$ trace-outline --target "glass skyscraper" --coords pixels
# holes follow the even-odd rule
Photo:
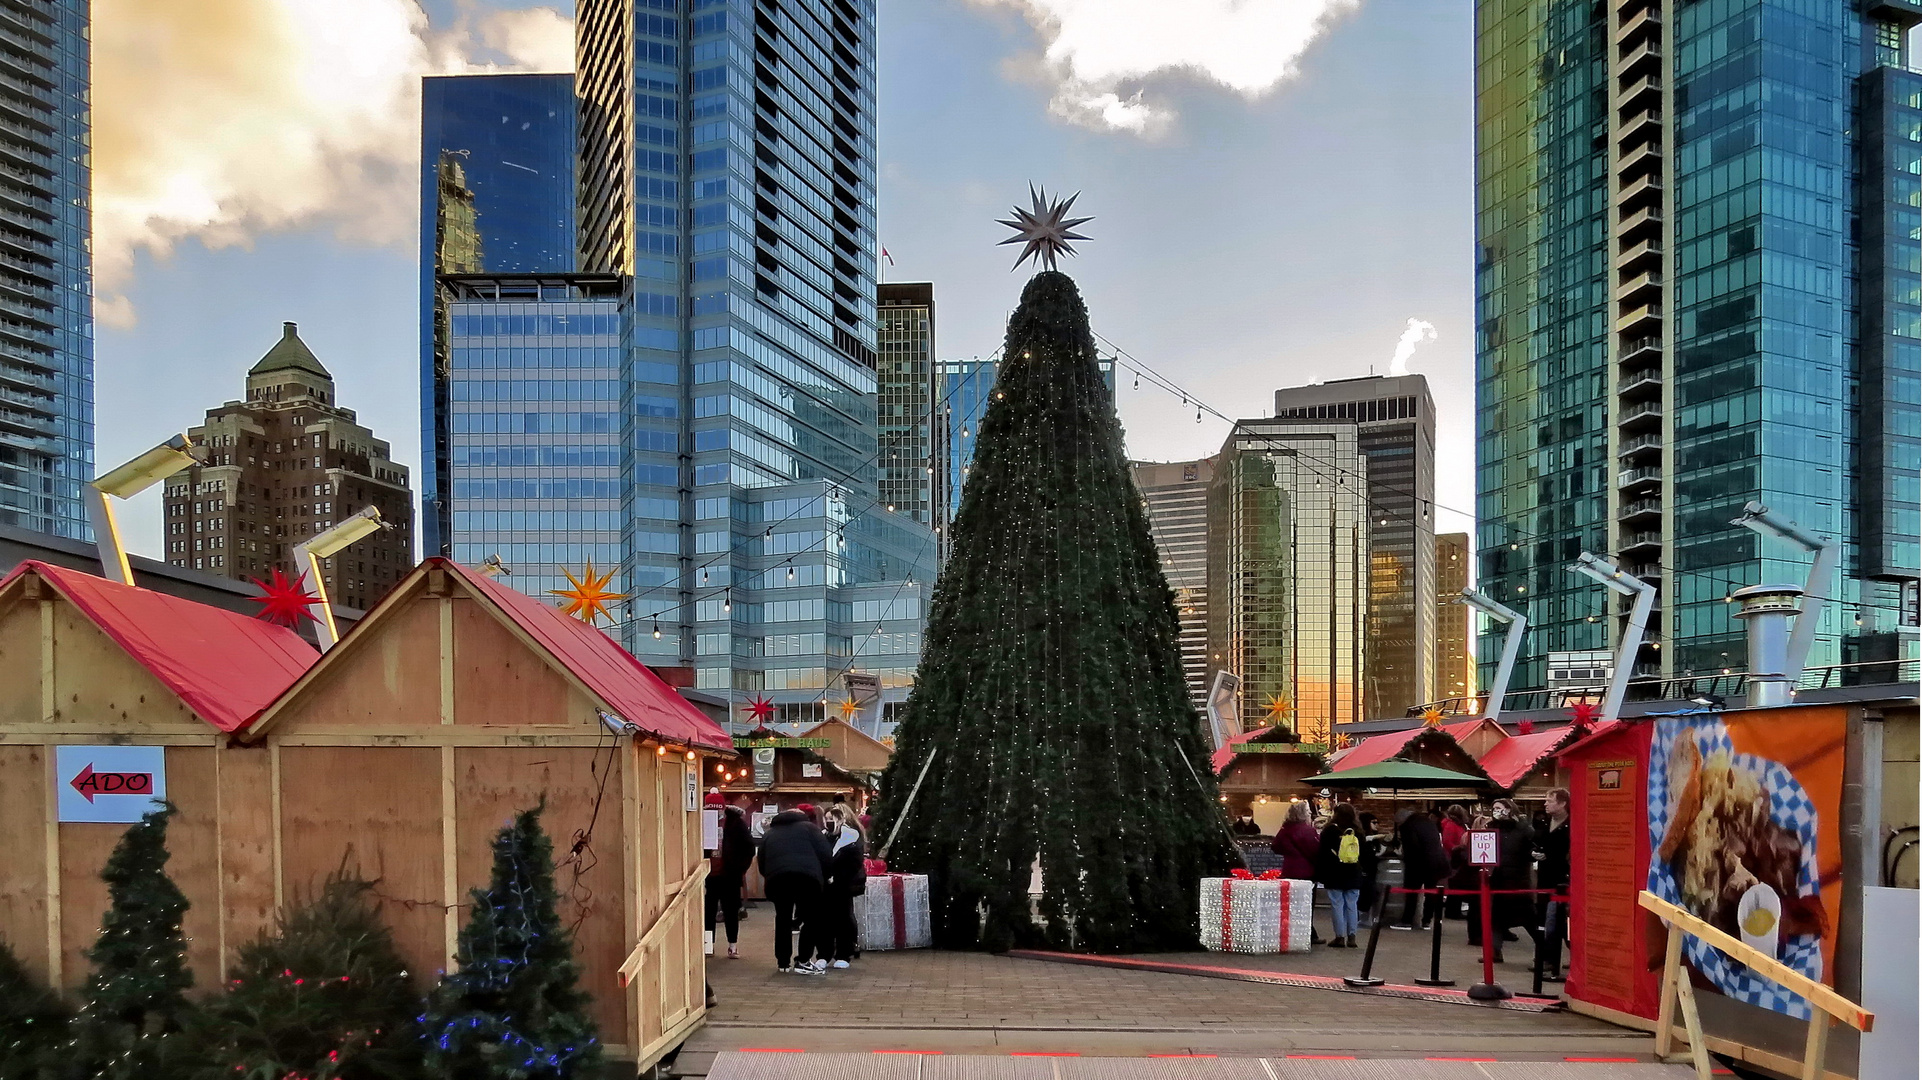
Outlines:
[[[886,506],[936,530],[939,544],[944,539],[948,522],[946,427],[942,417],[941,382],[934,360],[934,301],[931,283],[883,283],[879,286],[878,425],[881,453],[880,496]]]
[[[447,310],[439,283],[444,274],[470,277],[453,291],[465,305],[486,304],[501,294],[479,275],[563,275],[575,269],[575,101],[572,75],[516,74],[430,77],[423,79],[420,296],[423,441],[422,523],[425,553],[455,556],[457,541],[494,550],[506,537],[455,535],[453,484],[456,393],[464,405],[505,402],[498,387],[490,391],[456,386],[464,380],[492,378],[475,374],[531,367],[557,370],[537,357],[510,358],[507,351],[521,344],[548,350],[613,347],[595,340],[534,343],[530,334],[463,335],[471,363],[456,368]],[[503,317],[523,317],[537,313],[525,305],[542,303],[538,283],[526,279],[507,284],[512,309],[493,313]],[[576,303],[571,286],[560,284],[556,295],[562,304]],[[515,548],[531,543],[516,529]],[[485,349],[485,364],[471,362],[479,349]],[[619,368],[618,360],[593,366]]]
[[[767,693],[790,719],[841,698],[845,673],[873,674],[899,698],[919,655],[922,603],[931,586],[936,546],[929,526],[888,510],[879,492],[875,205],[875,14],[872,0],[824,4],[782,0],[583,0],[578,6],[579,270],[616,275],[628,283],[621,417],[624,583],[632,595],[622,640],[650,662],[693,666],[697,685],[736,699]]]
[[[1239,420],[1216,460],[1208,513],[1207,596],[1209,683],[1215,671],[1227,671],[1241,679],[1241,715],[1251,723],[1272,724],[1274,705],[1303,741],[1332,745],[1335,726],[1369,719],[1365,685],[1369,536],[1367,472],[1354,421]]]
[[[942,413],[946,430],[947,520],[951,521],[958,512],[963,488],[971,465],[977,435],[986,412],[998,373],[998,357],[940,360],[939,375],[942,387]]]
[[[1625,618],[1623,606],[1566,568],[1582,549],[1607,554],[1661,591],[1636,674],[1676,676],[1745,668],[1744,633],[1724,597],[1747,584],[1802,581],[1808,556],[1730,523],[1751,499],[1842,545],[1841,571],[1830,589],[1810,665],[1889,658],[1915,620],[1917,400],[1916,88],[1905,43],[1922,10],[1914,3],[1622,0],[1590,5],[1544,0],[1480,0],[1477,25],[1478,509],[1482,588],[1531,619],[1513,688],[1543,687],[1549,653],[1610,648]],[[1490,664],[1500,649],[1499,635],[1484,635],[1480,654]]]
[[[1183,672],[1196,710],[1205,716],[1210,666],[1208,662],[1208,593],[1209,495],[1214,476],[1214,458],[1171,463],[1131,462],[1132,477],[1144,503],[1163,573],[1175,598]]]
[[[1433,516],[1434,485],[1435,409],[1424,375],[1370,376],[1277,390],[1274,415],[1284,419],[1350,420],[1356,425],[1358,446],[1366,464],[1369,553],[1365,681],[1367,710],[1375,717],[1395,716],[1442,695],[1432,687],[1435,649],[1436,554]]]
[[[81,0],[0,0],[0,195],[0,522],[70,538],[91,538],[80,488],[94,476],[94,446],[91,239],[89,5]]]

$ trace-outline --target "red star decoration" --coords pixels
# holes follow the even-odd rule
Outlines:
[[[772,717],[775,711],[775,704],[769,699],[763,696],[753,700],[744,707],[758,725],[765,725]]]
[[[302,618],[318,622],[317,618],[308,608],[321,602],[319,598],[308,594],[302,573],[289,580],[278,566],[272,569],[270,578],[266,580],[256,578],[250,579],[261,591],[262,595],[248,599],[263,605],[256,614],[257,618],[291,628],[297,628]]]
[[[1534,724],[1532,720],[1524,719],[1519,722],[1517,726],[1518,733],[1523,735],[1532,734],[1534,731]]]
[[[1590,727],[1599,717],[1599,707],[1589,702],[1582,702],[1574,705],[1570,708],[1569,713],[1573,726],[1579,729]]]

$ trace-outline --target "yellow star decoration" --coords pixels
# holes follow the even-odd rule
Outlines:
[[[1286,723],[1293,711],[1293,706],[1286,698],[1278,695],[1270,694],[1265,705],[1265,714],[1270,726],[1280,726]]]
[[[1427,728],[1440,727],[1443,721],[1443,714],[1438,708],[1428,707],[1421,715],[1423,727]]]
[[[858,703],[851,698],[842,701],[838,704],[838,708],[844,719],[851,718],[858,712],[860,707]]]
[[[550,594],[565,598],[567,602],[562,606],[565,613],[593,625],[603,616],[614,619],[607,606],[610,602],[625,599],[627,594],[609,592],[606,587],[616,572],[612,571],[598,576],[590,559],[586,565],[584,573],[578,578],[565,567],[560,568],[573,587],[567,590],[550,590]]]

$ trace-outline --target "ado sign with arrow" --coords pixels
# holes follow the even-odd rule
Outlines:
[[[90,762],[71,780],[71,786],[92,804],[98,794],[130,794],[151,795],[153,790],[153,774],[148,772],[96,772]]]
[[[60,822],[136,823],[166,797],[166,748],[155,746],[103,746],[69,745],[56,747],[58,809]]]

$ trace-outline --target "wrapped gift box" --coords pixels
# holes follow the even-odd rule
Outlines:
[[[1313,883],[1295,878],[1202,878],[1200,893],[1200,921],[1202,941],[1207,950],[1247,953],[1284,953],[1309,951],[1312,936]]]
[[[931,943],[929,889],[927,875],[887,873],[868,877],[865,894],[854,897],[854,914],[858,925],[860,948],[864,951],[874,951],[929,947]]]

